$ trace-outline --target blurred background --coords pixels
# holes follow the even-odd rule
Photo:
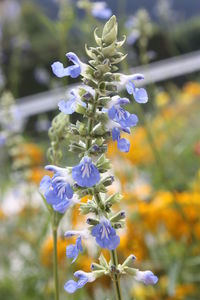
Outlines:
[[[120,232],[121,242],[119,249],[120,261],[133,252],[137,258],[136,267],[143,269],[151,269],[160,279],[155,287],[145,287],[129,278],[122,280],[124,299],[149,300],[200,300],[200,117],[200,0],[107,0],[104,5],[97,6],[97,1],[47,0],[40,1],[26,0],[0,0],[0,194],[0,262],[0,290],[1,300],[34,300],[53,299],[52,253],[53,247],[48,213],[43,204],[38,191],[38,185],[45,172],[43,168],[47,162],[46,153],[49,146],[53,147],[53,140],[49,141],[48,134],[52,119],[58,114],[57,105],[71,85],[78,82],[67,78],[57,79],[51,72],[51,64],[58,60],[67,65],[65,53],[73,50],[83,62],[87,60],[84,45],[94,45],[93,32],[96,27],[102,28],[104,23],[112,13],[117,15],[119,26],[119,36],[128,35],[123,53],[128,53],[128,59],[120,65],[121,71],[127,74],[138,72],[145,73],[144,83],[149,95],[149,102],[146,106],[130,105],[129,110],[138,114],[140,122],[128,137],[131,141],[130,153],[119,153],[113,143],[109,145],[108,154],[112,160],[116,180],[109,192],[120,191],[124,197],[120,205],[128,213],[127,227]],[[77,209],[72,209],[63,219],[59,230],[58,253],[61,299],[112,299],[112,286],[109,280],[99,280],[70,296],[63,291],[64,282],[71,278],[74,271],[78,269],[89,271],[91,262],[97,259],[99,253],[94,245],[86,244],[84,254],[79,257],[74,265],[67,261],[65,254],[67,242],[63,237],[63,232],[72,227],[81,228],[84,221]],[[67,140],[63,139],[62,148],[64,165],[71,165],[77,158],[71,153],[67,152]]]

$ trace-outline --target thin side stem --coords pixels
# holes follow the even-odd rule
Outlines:
[[[56,222],[56,212],[54,212],[54,217],[53,228],[53,266],[54,282],[55,299],[55,300],[59,300],[59,292],[58,275],[58,269],[57,252],[57,225],[55,224]]]
[[[120,282],[119,278],[116,273],[113,279],[113,283],[115,292],[115,296],[116,300],[122,300],[122,295],[120,286]],[[111,251],[110,250],[111,261],[113,265],[117,268],[118,264],[118,260],[117,253],[116,249]]]

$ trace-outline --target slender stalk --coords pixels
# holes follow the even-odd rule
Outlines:
[[[113,279],[113,283],[115,292],[115,296],[116,300],[122,300],[122,295],[120,286],[120,282],[119,278],[116,273],[115,276]],[[110,250],[111,261],[113,265],[117,268],[118,262],[117,252],[116,249],[111,251]]]
[[[57,213],[55,212],[54,211],[53,222],[52,230],[53,232],[53,266],[54,282],[55,300],[59,300],[59,292],[58,275],[58,270],[57,253],[57,230],[56,217]]]
[[[115,272],[114,278],[112,278],[115,292],[115,299],[118,300],[122,300],[122,296],[120,286],[120,281],[119,277]],[[115,268],[116,270],[118,265],[118,260],[117,253],[116,249],[111,251],[110,250],[110,255],[112,264]],[[101,198],[100,193],[96,193],[94,197],[99,206],[101,207],[102,203],[102,199]]]

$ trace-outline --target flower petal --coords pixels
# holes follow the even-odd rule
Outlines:
[[[73,280],[69,280],[69,281],[65,283],[64,287],[65,291],[71,294],[75,292],[78,288],[78,286],[77,282],[76,282]]]
[[[130,146],[130,144],[129,140],[125,139],[126,138],[122,138],[120,139],[119,139],[117,143],[118,149],[122,152],[129,152]]]
[[[58,61],[56,62],[55,62],[51,65],[53,73],[58,77],[61,78],[65,76],[69,76],[70,74],[68,68],[64,68],[63,64]]]
[[[139,103],[147,103],[148,101],[148,96],[146,90],[143,88],[136,88],[134,92],[133,93],[135,101]]]
[[[115,141],[120,139],[120,132],[119,128],[116,127],[112,129],[112,140]]]

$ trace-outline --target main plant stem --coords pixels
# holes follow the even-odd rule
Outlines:
[[[56,219],[57,213],[55,212],[54,211],[52,228],[53,234],[53,268],[54,280],[54,284],[55,300],[59,300],[59,292],[58,275],[58,269],[57,252],[57,223]]]
[[[98,97],[99,97],[98,93],[96,93],[94,101],[92,108],[92,112],[93,114],[92,118],[89,118],[88,121],[88,134],[89,137],[86,144],[87,152],[91,146],[92,142],[92,138],[90,137],[92,129],[93,129],[96,112],[97,107],[98,103]],[[122,300],[122,296],[120,286],[120,281],[119,276],[115,273],[113,280],[114,287],[115,293],[115,299],[118,300]],[[116,249],[111,251],[110,252],[111,260],[112,264],[115,268],[116,271],[118,264],[117,252]],[[99,192],[94,195],[96,201],[100,208],[102,207],[102,200]]]

